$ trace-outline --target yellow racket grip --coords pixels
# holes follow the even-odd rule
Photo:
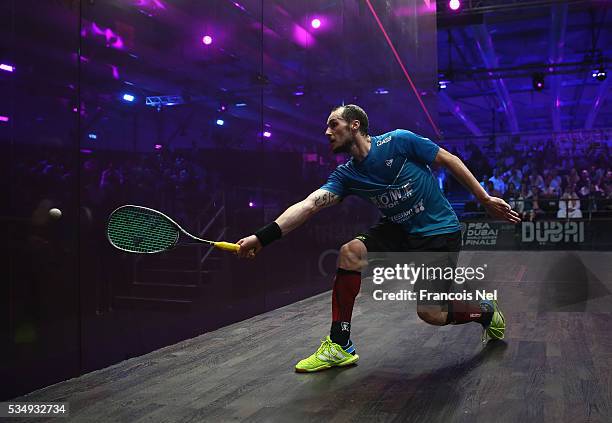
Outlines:
[[[226,242],[222,241],[223,242],[214,242],[214,246],[217,248],[227,251],[234,252],[238,252],[240,248],[238,244]]]

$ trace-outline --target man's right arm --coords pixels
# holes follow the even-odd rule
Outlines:
[[[318,189],[312,193],[305,199],[291,206],[287,209],[275,220],[275,224],[279,226],[282,236],[283,236],[302,225],[304,223],[317,212],[322,209],[339,203],[342,199],[340,196],[323,189]],[[241,248],[238,254],[241,257],[254,257],[263,247],[260,241],[256,235],[252,235],[237,241]]]
[[[275,220],[281,229],[283,236],[300,226],[321,209],[337,204],[341,201],[341,197],[328,191],[322,189],[318,189],[309,195],[306,199],[291,206]]]

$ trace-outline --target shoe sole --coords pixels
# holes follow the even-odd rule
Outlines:
[[[330,364],[328,363],[319,367],[312,369],[307,369],[295,368],[295,372],[300,373],[307,373],[316,372],[328,369],[334,367],[342,367],[355,364],[359,360],[359,356],[356,354],[349,359],[337,364]]]

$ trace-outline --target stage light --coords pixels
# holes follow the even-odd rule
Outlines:
[[[388,89],[384,88],[377,88],[374,93],[377,94],[381,95],[385,95],[389,93]]]
[[[224,124],[224,120],[220,119],[218,119],[217,118],[216,123],[219,126],[223,126]]]
[[[93,133],[89,133],[88,136],[88,138],[93,140],[97,139],[97,134]]]
[[[296,96],[300,96],[304,95],[304,92],[302,91],[297,91],[293,93],[295,97]]]
[[[592,75],[593,77],[594,78],[601,82],[605,81],[607,77],[607,73],[605,69],[602,67],[599,68],[593,71]]]
[[[250,207],[251,208],[255,207],[255,203],[251,201],[248,203],[249,208]]]
[[[0,70],[3,70],[9,72],[13,72],[15,69],[16,68],[10,65],[5,64],[1,63],[3,64],[0,64]]]
[[[236,102],[235,107],[244,107],[248,105],[245,103],[237,103]]]
[[[212,37],[209,35],[205,35],[202,39],[203,44],[208,45],[210,45],[212,42]]]
[[[4,116],[0,115],[0,122],[7,122],[9,121],[9,117],[8,116]]]
[[[316,18],[311,21],[311,25],[314,29],[318,29],[321,25],[321,23],[320,19]]]
[[[160,144],[155,144],[154,147],[155,150],[160,150],[164,147]]]
[[[459,9],[461,5],[459,0],[450,0],[449,3],[449,5],[450,9],[455,11]]]
[[[124,94],[122,98],[124,99],[122,100],[129,102],[133,102],[135,100],[135,96],[130,94]]]
[[[442,71],[438,73],[438,85],[439,89],[446,89],[448,85],[452,83],[453,76],[452,72],[448,71]]]
[[[545,82],[544,75],[541,73],[536,73],[532,75],[532,83],[534,90],[538,91],[542,91],[543,90],[545,86]]]
[[[270,134],[272,133],[268,131],[264,131],[263,134],[264,137],[269,138],[270,138],[272,134]]]

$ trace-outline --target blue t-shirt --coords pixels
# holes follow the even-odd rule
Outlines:
[[[372,202],[389,221],[400,224],[408,233],[420,236],[428,236],[454,232],[461,229],[457,216],[441,190],[429,166],[434,160],[440,147],[428,139],[406,130],[398,129],[385,134],[371,137],[371,148],[364,160],[358,162],[351,158],[347,163],[338,166],[330,175],[322,189],[343,197],[353,194]]]

